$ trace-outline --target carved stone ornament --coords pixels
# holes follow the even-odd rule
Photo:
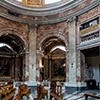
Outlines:
[[[29,6],[38,7],[42,7],[44,4],[44,0],[22,0],[24,5]]]

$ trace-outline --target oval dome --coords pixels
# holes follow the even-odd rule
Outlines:
[[[61,1],[62,0],[44,0],[45,4],[49,4],[54,3]],[[22,0],[21,0],[17,0],[15,1],[22,2]]]

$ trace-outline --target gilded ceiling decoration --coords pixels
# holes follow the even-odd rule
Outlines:
[[[44,0],[22,0],[22,3],[27,6],[30,6],[41,7],[44,5]]]
[[[21,2],[25,5],[30,6],[34,6],[34,5],[38,6],[42,6],[46,4],[56,3],[57,2],[62,1],[60,0],[17,0],[15,1]]]

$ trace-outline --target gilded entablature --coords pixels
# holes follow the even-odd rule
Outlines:
[[[22,0],[23,4],[27,6],[40,7],[42,7],[44,4],[44,0]]]

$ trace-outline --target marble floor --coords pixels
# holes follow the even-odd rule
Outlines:
[[[63,100],[85,100],[84,94],[87,93],[92,93],[96,95],[100,95],[100,90],[85,90],[81,92],[79,91],[77,91],[71,94],[64,93],[66,94],[63,96]],[[89,97],[89,99],[87,100],[100,100],[98,99],[97,99]]]
[[[63,91],[63,100],[85,100],[84,94],[87,93],[92,93],[96,95],[99,95],[100,97],[100,90],[86,90],[82,91],[81,92],[79,91],[73,92],[72,94],[68,94],[67,91]],[[34,100],[34,99],[36,96],[36,91],[32,92],[31,92],[29,100]],[[88,100],[100,100],[98,99],[97,99],[89,97]],[[43,96],[42,100],[51,100],[49,98],[47,99],[44,97]],[[22,100],[26,100],[26,96],[25,98],[24,96]],[[52,100],[56,100],[54,98]],[[48,95],[49,95],[49,94],[48,93]]]
[[[88,90],[80,91],[76,91],[71,94],[69,94],[68,90],[65,89],[65,87],[62,87],[63,100],[85,100],[84,94],[87,93],[92,93],[96,95],[100,96],[100,90]],[[37,95],[37,88],[35,87],[30,87],[31,89],[31,93],[29,97],[29,100],[34,100],[35,97],[36,99]],[[48,99],[44,97],[43,96],[42,100],[50,100],[50,86],[48,87],[46,87],[44,88],[48,90]],[[100,100],[98,99],[97,99],[89,97],[89,99],[87,100]],[[27,97],[23,96],[22,100],[26,100],[26,98]],[[56,100],[54,98],[51,100]]]

